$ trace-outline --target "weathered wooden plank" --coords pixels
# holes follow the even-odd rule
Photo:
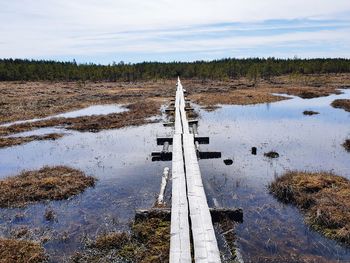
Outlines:
[[[180,101],[180,110],[183,127],[183,151],[185,162],[185,168],[187,188],[187,194],[189,205],[194,251],[194,258],[195,262],[221,262],[220,255],[208,205],[202,181],[194,141],[194,134],[190,134],[189,127],[185,110],[185,100],[183,96]],[[181,82],[178,87],[182,88]]]
[[[180,106],[181,92],[178,87],[176,94],[175,105],[175,130],[173,138],[172,177],[172,196],[171,219],[171,230],[170,251],[169,262],[172,263],[192,262],[191,254],[190,235],[188,212],[188,203],[186,189],[186,184],[183,155],[182,144],[182,126],[179,107]]]
[[[187,194],[188,198],[191,222],[191,228],[193,237],[194,255],[195,262],[221,262],[220,255],[208,205],[203,185],[197,157],[194,144],[194,139],[193,134],[183,134],[183,145],[185,161],[187,188]]]
[[[217,243],[210,213],[202,181],[196,153],[194,135],[190,133],[189,126],[185,110],[186,104],[183,89],[179,78],[178,80],[175,102],[175,131],[173,139],[173,158],[172,162],[173,172],[172,204],[171,215],[171,232],[170,255],[170,262],[191,262],[189,234],[189,229],[188,214],[190,215],[194,252],[194,258],[195,262],[221,262],[220,255]],[[187,220],[184,215],[186,212]]]

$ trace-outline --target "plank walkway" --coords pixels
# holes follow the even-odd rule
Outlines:
[[[185,104],[184,91],[180,79],[178,79],[175,103],[175,129],[173,137],[172,176],[172,192],[171,225],[170,258],[170,263],[188,262],[192,262],[191,247],[191,239],[193,244],[194,257],[194,261],[199,263],[210,262],[221,262],[220,255],[209,209],[203,185],[197,157],[194,140],[194,135],[190,131],[185,109]]]

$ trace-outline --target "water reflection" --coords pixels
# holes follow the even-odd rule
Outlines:
[[[296,98],[267,105],[243,106],[225,106],[213,112],[200,111],[199,136],[210,136],[210,145],[201,147],[203,151],[210,150],[221,151],[223,159],[230,158],[234,163],[230,166],[226,166],[221,159],[201,160],[200,166],[207,195],[209,206],[242,207],[244,211],[244,223],[238,226],[237,233],[239,246],[246,262],[256,262],[272,256],[276,259],[293,259],[293,255],[304,255],[310,258],[320,257],[329,261],[339,259],[345,261],[350,261],[350,251],[312,231],[303,222],[302,217],[294,207],[282,205],[267,193],[266,187],[274,178],[288,169],[311,170],[331,170],[350,179],[350,168],[349,155],[340,145],[350,133],[349,119],[350,114],[340,109],[334,109],[329,105],[335,98],[349,98],[350,92],[345,90],[345,94],[306,100]],[[145,126],[103,131],[94,133],[71,131],[62,138],[55,141],[39,141],[0,150],[0,178],[16,174],[24,169],[36,169],[46,165],[55,165],[59,164],[72,166],[98,178],[97,186],[69,200],[34,205],[21,209],[0,209],[0,236],[11,236],[18,228],[27,226],[35,232],[35,239],[51,239],[44,245],[53,259],[60,261],[74,252],[80,245],[85,236],[94,236],[106,230],[127,229],[129,220],[133,218],[135,208],[148,208],[152,205],[159,190],[162,171],[165,166],[172,167],[170,162],[151,162],[150,152],[157,151],[156,137],[171,136],[171,128],[166,128],[159,124],[150,124]],[[47,208],[53,209],[57,215],[57,222],[46,222],[43,217]],[[278,159],[270,160],[262,154],[273,149],[281,155]],[[314,116],[303,116],[303,110],[317,110],[321,114]],[[257,156],[251,155],[251,146],[257,146]]]
[[[350,128],[349,124],[350,114],[342,110],[333,108],[329,105],[334,99],[343,98],[350,98],[350,92],[345,89],[344,94],[308,100],[296,98],[267,105],[243,106],[224,106],[214,112],[201,111],[200,134],[207,134],[210,130],[211,145],[222,152],[224,158],[233,158],[233,166],[225,166],[221,160],[209,160],[201,161],[200,165],[209,201],[213,205],[218,204],[225,207],[242,207],[244,212],[244,223],[237,228],[238,243],[241,248],[245,261],[250,262],[294,262],[308,259],[314,262],[330,262],[338,260],[350,261],[350,251],[333,241],[326,239],[309,229],[303,222],[303,218],[294,207],[282,205],[267,193],[267,185],[277,176],[288,170],[306,170],[310,171],[321,170],[332,171],[350,179],[350,168],[349,155],[341,145],[350,134]],[[270,160],[262,154],[271,150],[277,151],[280,155],[279,159]],[[310,117],[303,115],[303,111],[308,109],[320,111],[319,115]],[[250,151],[253,146],[257,146],[257,156],[251,155]]]
[[[44,245],[51,255],[59,257],[65,254],[70,255],[81,243],[81,239],[86,235],[93,236],[107,230],[124,229],[128,227],[128,221],[133,218],[135,208],[147,208],[152,206],[159,188],[163,168],[167,165],[171,167],[170,163],[152,163],[150,159],[150,152],[156,148],[155,137],[170,135],[161,124],[152,124],[138,127],[104,131],[97,133],[82,133],[74,131],[57,141],[46,141],[34,142],[21,146],[17,146],[0,150],[0,178],[17,174],[24,169],[36,169],[46,165],[66,165],[83,170],[86,174],[94,176],[99,180],[94,189],[89,189],[84,193],[69,200],[50,202],[46,204],[32,205],[24,209],[0,209],[0,236],[11,236],[11,232],[20,227],[26,226],[32,229],[39,229],[36,238],[40,240],[48,236],[53,238]],[[54,210],[57,215],[57,222],[45,222],[44,217],[45,211],[48,207]],[[20,220],[16,220],[19,214],[23,214]]]

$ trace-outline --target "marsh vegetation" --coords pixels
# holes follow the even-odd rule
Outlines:
[[[269,187],[270,192],[278,199],[286,203],[295,205],[301,209],[305,216],[305,221],[314,229],[322,233],[327,237],[335,239],[350,245],[350,181],[343,177],[327,172],[288,172],[271,183]]]
[[[0,262],[13,263],[40,263],[47,262],[47,257],[43,248],[40,244],[34,242],[22,240],[6,239],[0,239]]]
[[[86,188],[94,186],[95,180],[93,177],[87,176],[82,172],[78,170],[63,166],[58,166],[54,167],[45,167],[39,170],[29,171],[24,171],[18,175],[9,177],[0,181],[0,208],[11,207],[24,207],[31,203],[40,202],[48,200],[62,200],[83,192]]]
[[[162,105],[167,104],[174,94],[174,80],[154,79],[122,82],[101,81],[41,82],[0,82],[0,89],[3,95],[0,99],[0,122],[4,124],[9,122],[48,117],[93,105],[117,104],[126,107],[127,111],[114,113],[69,117],[58,117],[0,127],[1,141],[5,147],[0,150],[2,185],[6,180],[6,192],[13,193],[9,198],[2,194],[3,206],[0,212],[1,236],[8,239],[45,240],[44,246],[50,258],[61,261],[63,253],[68,258],[77,262],[123,260],[140,262],[144,260],[164,262],[168,257],[169,220],[133,221],[135,208],[151,207],[160,184],[159,171],[163,170],[165,163],[151,163],[149,155],[157,147],[154,138],[171,134],[171,128],[164,128],[158,121]],[[219,233],[224,235],[234,255],[237,241],[247,262],[307,262],[311,259],[320,262],[334,262],[338,259],[350,260],[349,252],[310,230],[299,220],[297,209],[286,208],[271,197],[265,187],[277,173],[281,173],[287,169],[332,170],[348,178],[348,153],[342,149],[343,140],[348,134],[348,117],[345,111],[333,109],[330,105],[334,99],[346,99],[347,90],[337,90],[350,85],[350,74],[320,74],[310,75],[297,73],[289,75],[282,75],[253,79],[244,75],[233,78],[214,79],[206,78],[186,79],[182,81],[188,92],[188,98],[196,102],[194,116],[200,118],[199,134],[210,134],[216,148],[235,161],[227,167],[222,159],[204,161],[200,163],[209,206],[242,207],[245,213],[245,221],[238,227],[230,223],[217,228]],[[72,165],[80,169],[75,172],[57,172],[59,180],[55,179],[55,172],[48,169],[40,172],[37,168],[47,165]],[[60,134],[56,141],[49,140],[52,133],[35,135],[43,128],[51,130],[52,126]],[[305,118],[301,113],[306,109],[311,109],[321,113],[317,118]],[[265,158],[263,153],[272,149],[277,150],[281,157],[276,159]],[[70,174],[84,175],[84,179],[69,179],[63,176]],[[34,173],[32,180],[24,181],[20,175]],[[38,238],[31,238],[44,230],[51,230],[50,235],[43,234]],[[249,151],[253,145],[258,149],[257,155],[252,156]],[[81,171],[96,176],[98,181],[85,176]],[[20,192],[20,188],[27,189],[29,194]],[[169,203],[170,197],[169,191],[166,196]]]
[[[335,108],[340,108],[345,110],[346,111],[350,112],[350,99],[337,99],[339,100],[334,100],[331,105]]]

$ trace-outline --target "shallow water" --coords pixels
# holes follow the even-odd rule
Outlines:
[[[24,120],[18,121],[2,124],[0,126],[6,127],[17,124],[25,123],[38,122],[36,121],[46,120],[54,118],[73,118],[86,116],[101,115],[105,115],[113,113],[120,113],[128,110],[124,107],[122,105],[114,104],[107,104],[105,105],[95,105],[89,106],[85,108],[55,115],[43,118],[37,118],[28,120]]]
[[[350,134],[350,113],[340,109],[331,108],[330,103],[337,98],[350,98],[350,90],[344,90],[344,94],[312,99],[304,99],[296,98],[271,104],[248,106],[224,106],[214,112],[201,112],[201,118],[199,130],[201,135],[208,134],[211,140],[209,149],[222,151],[222,158],[233,158],[233,166],[225,166],[222,160],[201,160],[200,165],[210,205],[217,204],[224,207],[242,207],[244,212],[244,223],[239,225],[237,230],[238,244],[246,262],[261,262],[266,257],[291,257],[299,254],[309,257],[321,256],[329,261],[334,260],[344,260],[341,262],[350,262],[350,250],[324,238],[310,229],[303,223],[303,219],[296,208],[279,203],[268,193],[267,186],[274,178],[287,170],[305,170],[310,171],[321,170],[332,171],[350,179],[350,154],[345,151],[341,145]],[[264,156],[264,152],[271,150],[277,151],[281,157],[271,160]],[[303,110],[314,110],[320,112],[318,116],[303,116]],[[258,147],[258,153],[255,157],[250,151],[253,146]]]
[[[267,184],[287,169],[314,170],[331,170],[350,179],[350,155],[340,145],[350,134],[350,114],[340,109],[334,109],[329,105],[335,98],[350,98],[350,92],[346,89],[345,94],[306,100],[295,98],[275,103],[250,106],[225,106],[213,112],[200,111],[199,134],[203,136],[210,136],[210,145],[202,145],[202,150],[222,151],[222,159],[200,160],[200,166],[207,195],[210,206],[234,207],[242,207],[244,212],[244,223],[237,227],[238,244],[245,261],[259,262],[257,257],[282,256],[291,257],[291,254],[303,254],[311,257],[320,256],[329,260],[337,260],[350,261],[350,251],[334,242],[326,239],[309,229],[303,222],[302,217],[296,208],[278,203],[267,191]],[[163,168],[167,166],[171,167],[171,162],[151,162],[151,152],[159,149],[156,143],[156,137],[171,135],[171,128],[165,128],[159,123],[136,127],[132,127],[95,133],[71,131],[64,137],[55,141],[39,141],[0,150],[0,178],[16,174],[24,169],[35,169],[47,165],[55,165],[59,164],[72,166],[98,178],[96,186],[69,200],[51,202],[29,206],[23,209],[0,209],[0,235],[9,236],[17,228],[25,226],[35,230],[36,239],[42,239],[47,236],[52,239],[44,244],[54,260],[62,261],[79,248],[82,239],[111,230],[127,229],[129,220],[133,218],[135,209],[151,207],[159,190]],[[57,222],[45,222],[44,217],[45,209],[53,209],[57,215]],[[269,160],[262,153],[274,150],[280,154],[279,159]],[[319,115],[305,116],[301,113],[305,110],[320,111]],[[233,158],[233,165],[227,167],[222,161],[227,158]],[[249,153],[252,146],[258,147],[258,153],[255,157]]]

